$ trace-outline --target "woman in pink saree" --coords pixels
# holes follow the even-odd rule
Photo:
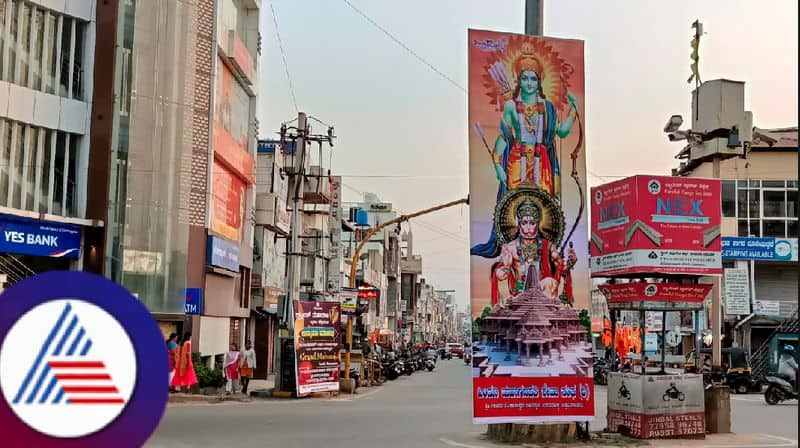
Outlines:
[[[234,391],[236,383],[239,379],[239,372],[241,357],[237,344],[233,343],[230,347],[230,351],[226,354],[223,367],[224,375],[226,379],[226,395],[230,395]]]

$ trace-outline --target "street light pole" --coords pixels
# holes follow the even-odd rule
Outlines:
[[[468,197],[457,200],[426,209],[407,215],[403,215],[383,223],[373,228],[364,236],[355,249],[351,262],[350,273],[350,280],[349,284],[351,288],[356,288],[356,271],[360,253],[363,248],[375,234],[392,225],[404,222],[416,217],[427,214],[460,204],[468,204]],[[345,378],[350,379],[350,368],[352,344],[352,317],[348,317],[346,328],[345,365]]]

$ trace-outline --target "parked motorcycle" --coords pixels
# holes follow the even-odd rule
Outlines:
[[[593,370],[594,380],[595,384],[602,385],[608,385],[608,378],[609,366],[608,362],[600,358],[595,361],[593,365]]]
[[[470,365],[472,361],[472,356],[471,351],[468,350],[464,352],[463,359],[465,365]]]
[[[766,403],[770,405],[775,405],[783,401],[794,399],[798,399],[798,392],[789,381],[777,376],[767,376],[765,380],[767,387],[764,396]]]

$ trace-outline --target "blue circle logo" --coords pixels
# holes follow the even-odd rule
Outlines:
[[[166,349],[161,332],[147,309],[123,287],[107,279],[93,274],[71,271],[57,271],[38,275],[19,282],[0,294],[0,425],[4,430],[4,440],[15,446],[85,447],[93,446],[138,447],[143,445],[155,430],[164,412],[168,396],[168,365]]]

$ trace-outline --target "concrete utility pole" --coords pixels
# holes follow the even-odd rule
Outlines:
[[[301,227],[300,222],[303,192],[303,175],[305,164],[306,145],[308,132],[307,115],[303,112],[299,112],[297,120],[297,136],[294,157],[294,162],[290,180],[291,219],[290,224],[290,235],[287,248],[288,258],[287,270],[288,290],[286,300],[282,301],[279,311],[280,323],[278,342],[275,348],[275,363],[278,367],[275,371],[275,382],[274,387],[276,391],[281,391],[283,370],[282,349],[286,339],[293,335],[294,321],[293,301],[299,299],[301,258],[300,253],[300,240],[299,235]],[[285,138],[286,129],[281,129],[281,140]]]
[[[525,13],[525,35],[543,35],[543,16],[544,18],[543,8],[544,0],[526,0]]]

